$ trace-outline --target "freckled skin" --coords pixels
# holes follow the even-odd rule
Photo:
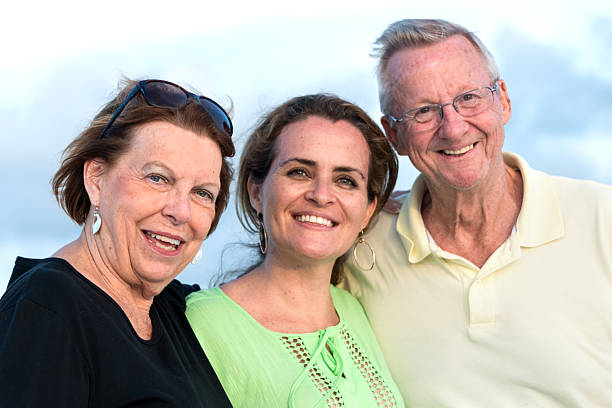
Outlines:
[[[276,156],[262,185],[250,184],[251,202],[258,211],[262,211],[269,239],[269,251],[266,257],[313,261],[331,264],[351,246],[361,229],[365,227],[375,207],[375,203],[370,203],[367,198],[367,179],[370,156],[368,145],[359,130],[345,121],[334,122],[314,116],[290,125],[283,129],[276,142]],[[325,217],[335,222],[333,227],[298,222],[294,217],[298,214],[310,214]],[[312,161],[309,165],[296,161],[287,161],[294,158]],[[349,168],[355,171],[343,171]]]
[[[390,141],[401,155],[408,155],[412,163],[423,175],[427,188],[421,204],[421,214],[426,227],[438,246],[449,252],[462,256],[480,267],[510,234],[519,214],[522,198],[522,180],[520,174],[503,163],[504,125],[510,120],[511,106],[505,82],[499,79],[491,107],[476,115],[468,117],[460,116],[450,104],[443,108],[443,118],[438,128],[421,132],[408,131],[406,123],[392,124],[385,116],[381,121]],[[434,44],[418,48],[400,50],[391,57],[386,72],[395,90],[395,115],[428,104],[445,104],[466,91],[487,86],[493,88],[494,84],[483,58],[466,38],[456,35]],[[463,151],[463,154],[444,154],[443,151]]]
[[[391,142],[400,154],[408,155],[414,165],[426,178],[429,186],[443,190],[469,190],[493,182],[503,176],[504,168],[502,157],[502,147],[504,139],[504,126],[510,118],[511,110],[505,82],[499,80],[498,89],[494,94],[494,102],[490,108],[475,116],[467,118],[462,117],[449,105],[444,108],[444,118],[439,128],[419,133],[406,134],[404,124],[390,125],[387,119],[383,118],[383,125]],[[435,103],[442,104],[450,101],[461,93],[476,88],[494,85],[482,57],[463,36],[453,36],[441,42],[421,48],[401,50],[392,56],[387,67],[387,74],[396,88],[396,98],[400,106],[394,107],[396,115],[419,106]],[[457,157],[444,156],[440,150],[458,150],[475,143],[474,148],[465,155]]]
[[[165,122],[154,122],[142,126],[136,132],[129,150],[110,168],[106,168],[100,177],[95,179],[91,194],[93,202],[99,202],[100,211],[103,221],[101,231],[93,237],[100,258],[97,263],[117,278],[131,286],[142,287],[143,293],[157,294],[190,262],[206,237],[215,213],[214,200],[203,192],[209,192],[216,196],[220,187],[221,152],[217,144],[205,135],[199,135]],[[143,230],[152,231],[181,239],[184,243],[179,253],[172,256],[166,256],[155,251],[143,234]]]

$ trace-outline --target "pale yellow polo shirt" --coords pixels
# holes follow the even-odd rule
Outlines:
[[[521,172],[524,183],[524,197],[516,229],[480,269],[460,256],[441,250],[429,239],[420,214],[420,205],[425,189],[424,180],[419,176],[398,215],[382,214],[375,227],[366,237],[376,254],[376,268],[366,272],[351,264],[343,285],[360,300],[365,309],[390,368],[408,407],[496,408],[539,407],[612,407],[612,188],[597,183],[550,176],[532,169],[517,155],[504,153],[504,161]],[[360,264],[369,265],[365,258]]]

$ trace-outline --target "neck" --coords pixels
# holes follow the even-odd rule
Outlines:
[[[466,191],[440,189],[428,183],[428,190],[424,196],[421,211],[425,225],[436,242],[441,248],[461,256],[473,262],[476,266],[481,267],[493,252],[507,239],[516,223],[521,206],[523,192],[522,187],[522,178],[518,172],[504,164],[496,174],[484,181],[481,185]]]
[[[329,288],[333,264],[328,262],[319,264],[308,263],[290,264],[277,257],[272,253],[268,253],[263,263],[248,274],[223,286],[224,292],[242,307],[263,326],[274,331],[290,333],[300,333],[313,332],[337,324],[339,320],[332,301]]]
[[[125,313],[137,334],[144,339],[150,339],[152,335],[152,326],[149,314],[154,294],[148,293],[140,286],[131,284],[123,279],[118,271],[114,271],[109,262],[101,255],[93,241],[93,237],[87,235],[84,229],[78,239],[58,250],[53,256],[64,259],[72,265],[76,270],[112,298]]]

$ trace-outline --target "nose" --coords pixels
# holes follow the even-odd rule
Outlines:
[[[451,102],[441,105],[440,111],[441,121],[439,129],[442,136],[450,138],[459,137],[467,132],[469,125],[457,111],[455,105]],[[445,107],[447,111],[444,111]]]
[[[306,194],[305,198],[319,206],[324,206],[334,201],[334,196],[333,192],[331,188],[331,180],[315,179]]]
[[[173,191],[167,194],[165,205],[162,210],[162,215],[171,221],[175,225],[183,224],[189,221],[191,213],[190,206],[189,195],[182,193],[179,191]]]

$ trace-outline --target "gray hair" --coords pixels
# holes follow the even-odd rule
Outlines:
[[[394,101],[390,81],[386,74],[386,69],[389,61],[396,52],[405,49],[421,47],[440,42],[454,35],[460,35],[466,38],[484,58],[486,66],[491,76],[491,81],[500,78],[499,70],[493,56],[475,34],[461,26],[441,19],[404,19],[391,24],[376,41],[371,56],[379,59],[377,70],[379,89],[379,96],[381,111],[385,114],[390,114]]]

